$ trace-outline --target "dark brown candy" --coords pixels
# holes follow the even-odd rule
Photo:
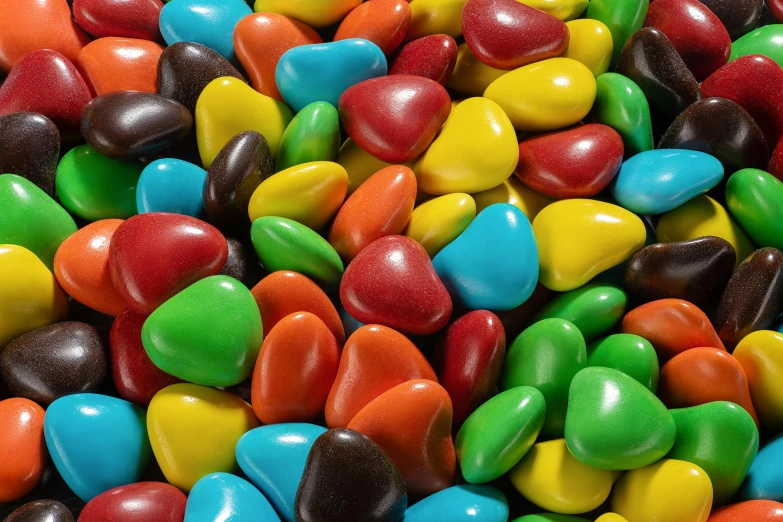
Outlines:
[[[256,257],[254,252],[237,239],[230,238],[226,238],[228,249],[228,254],[226,262],[221,270],[220,274],[232,277],[240,281],[249,288],[253,288],[257,282],[261,279],[262,274],[262,270],[256,261]]]
[[[50,120],[41,114],[28,112],[21,112],[0,116],[0,174],[5,173],[17,174],[27,179],[35,184],[50,196],[54,196],[55,190],[55,176],[60,146],[60,134],[55,124]]]
[[[714,328],[728,350],[732,351],[739,341],[752,332],[769,328],[783,309],[783,253],[774,248],[767,247],[758,250],[741,263],[731,278],[720,300]]]
[[[709,309],[718,301],[732,274],[736,260],[736,255],[732,245],[723,239],[711,236],[705,236],[693,240],[678,242],[653,244],[638,251],[630,260],[626,268],[625,279],[626,288],[643,302],[669,298],[681,299],[692,303],[703,309]]]
[[[81,122],[81,131],[87,142],[101,154],[118,159],[131,159],[153,154],[170,147],[188,135],[193,123],[191,113],[180,103],[157,94],[133,91],[121,91],[102,95],[91,100],[84,109]]]
[[[103,383],[107,370],[107,357],[101,338],[96,329],[85,323],[70,321],[50,325],[25,334],[12,341],[0,354],[0,374],[6,387],[13,396],[27,398],[45,406],[59,397],[72,393],[94,391]]]
[[[699,85],[693,75],[666,36],[660,30],[650,27],[645,27],[633,34],[623,46],[617,63],[616,72],[630,78],[640,87],[648,101],[653,115],[653,123],[660,127],[668,125],[685,108],[699,99]]]
[[[673,122],[661,139],[658,148],[665,149],[683,149],[701,151],[716,157],[724,165],[725,180],[735,171],[745,168],[766,169],[770,157],[769,150],[764,134],[750,115],[738,104],[727,99],[714,97],[701,100],[687,107]]]
[[[204,187],[203,199],[208,221],[222,231],[244,233],[249,228],[248,205],[253,192],[263,181],[274,173],[274,163],[268,142],[260,133],[253,131],[245,131],[234,136],[221,150],[209,168]]]
[[[758,24],[764,5],[764,0],[700,0],[702,4],[709,8],[721,21],[726,28],[733,41],[755,28]]]
[[[404,481],[392,462],[376,443],[367,437],[355,431],[346,429],[331,429],[316,439],[309,453],[302,478],[297,492],[295,504],[295,518],[297,522],[342,522],[351,521],[374,522],[398,522],[402,517],[407,506],[407,497]]]
[[[54,500],[37,500],[25,504],[13,511],[8,517],[4,519],[4,522],[75,522],[72,514],[64,504]]]
[[[157,90],[162,95],[177,101],[186,107],[190,112],[194,113],[198,97],[206,86],[216,78],[230,76],[246,81],[240,72],[227,60],[217,52],[203,45],[192,42],[178,42],[165,48],[158,61]]]

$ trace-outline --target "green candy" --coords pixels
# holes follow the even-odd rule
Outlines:
[[[546,414],[541,433],[545,439],[561,438],[563,434],[571,380],[579,371],[586,367],[586,348],[583,336],[575,325],[565,320],[557,318],[551,318],[536,322],[521,333],[516,339],[507,353],[499,385],[501,391],[520,386],[531,386],[537,388],[544,396],[546,403]]]
[[[589,519],[577,516],[549,513],[542,513],[540,514],[535,514],[527,515],[514,519],[514,522],[590,522]]]
[[[656,393],[659,376],[659,364],[657,355],[651,343],[639,336],[632,334],[614,334],[594,342],[587,347],[587,366],[612,368],[622,372],[638,381],[652,392]]]
[[[77,231],[77,227],[72,217],[53,199],[37,186],[25,178],[14,174],[2,174],[0,178],[0,244],[9,244],[22,246],[33,252],[49,269],[53,271],[53,261],[57,250],[64,240]]]
[[[730,500],[740,487],[746,476],[758,452],[759,434],[753,419],[745,409],[731,402],[717,401],[691,407],[670,410],[676,426],[676,441],[666,458],[682,460],[698,465],[707,473],[712,483],[715,504],[723,504]]]
[[[520,386],[505,391],[487,401],[471,414],[460,429],[456,438],[455,447],[462,473],[467,482],[475,484],[485,483],[499,478],[519,462],[533,445],[543,425],[546,412],[546,403],[544,397],[538,389],[527,386]]]
[[[757,244],[762,247],[773,247],[779,250],[783,250],[783,183],[769,173],[758,169],[747,168],[738,171],[731,175],[726,185],[725,193],[728,210],[753,240]]]
[[[58,166],[55,179],[56,193],[63,206],[73,214],[88,221],[94,221],[113,218],[125,219],[137,214],[136,189],[144,164],[135,160],[118,160],[104,156],[97,152],[89,145],[81,145],[68,152],[61,160]]]
[[[344,271],[342,260],[332,246],[322,237],[310,228],[290,219],[279,217],[265,216],[254,221],[251,227],[251,239],[256,252],[265,268],[270,272],[285,270],[295,271],[310,277],[332,291],[338,287]]]
[[[600,469],[613,470],[631,470],[649,465],[664,457],[671,449],[675,441],[676,429],[672,415],[663,404],[651,391],[631,377],[615,369],[599,367],[590,367],[579,372],[572,380],[565,423],[565,437],[567,446],[572,455],[584,464]]]
[[[275,168],[276,172],[301,164],[316,161],[334,161],[338,154],[340,142],[339,121],[339,116],[336,108],[327,102],[319,101],[310,104],[301,109],[291,121],[284,132],[278,150]]]
[[[544,306],[535,319],[559,318],[573,323],[580,331],[586,342],[590,342],[609,332],[622,318],[627,304],[627,296],[623,290],[615,286],[594,284],[587,284],[577,289],[566,292],[557,296]]]
[[[758,54],[768,57],[777,63],[779,66],[783,67],[783,24],[771,24],[756,29],[742,36],[732,43],[729,61],[732,61],[743,56]]]
[[[595,19],[605,24],[611,33],[613,42],[613,55],[610,68],[614,68],[622,48],[631,35],[643,27],[649,4],[649,0],[591,0],[587,7],[585,17],[589,19]]]
[[[635,82],[620,74],[614,73],[604,73],[596,78],[597,93],[593,108],[596,123],[600,123],[611,127],[620,134],[624,144],[626,158],[654,148],[650,111],[648,102],[644,94]]]
[[[142,326],[142,342],[147,353],[154,364],[162,370],[181,379],[197,384],[208,386],[231,386],[239,383],[251,374],[262,343],[263,331],[259,309],[251,293],[242,283],[228,276],[216,275],[198,281],[165,302],[148,317]]]

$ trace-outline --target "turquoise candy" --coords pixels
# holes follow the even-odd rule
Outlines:
[[[581,332],[586,342],[591,342],[609,332],[621,319],[625,311],[627,303],[627,294],[618,286],[590,283],[576,289],[557,295],[542,308],[536,316],[535,321],[548,318],[559,318],[573,323]]]
[[[339,116],[336,108],[328,103],[324,102],[315,102],[303,108],[291,121],[283,134],[277,153],[275,171],[278,172],[300,164],[317,161],[335,161],[339,150],[340,143]]]
[[[297,113],[310,103],[318,101],[325,101],[336,107],[343,92],[353,85],[362,81],[386,75],[387,71],[387,63],[385,55],[379,47],[368,40],[354,38],[328,43],[297,46],[284,53],[278,63],[276,70],[276,82],[283,99]]]
[[[464,232],[437,254],[433,260],[433,267],[455,301],[467,309],[509,310],[522,304],[530,297],[537,283],[539,272],[539,262],[537,246],[529,219],[515,206],[505,202],[488,206],[473,220]]]
[[[611,193],[620,205],[636,214],[660,214],[672,210],[715,187],[723,177],[724,171],[722,164],[714,157],[703,152],[674,149],[660,149],[641,152],[623,163],[611,188]]]
[[[244,0],[176,0],[165,4],[160,13],[159,24],[161,32],[166,44],[170,45],[182,41],[199,43],[211,48],[227,59],[231,60],[235,59],[233,40],[234,29],[240,20],[253,12]]]
[[[743,500],[770,500],[783,503],[783,467],[781,463],[783,459],[783,436],[780,436],[770,442],[759,451],[752,464],[741,490],[740,495]]]
[[[186,215],[198,218],[202,217],[204,213],[203,204],[203,193],[207,172],[203,169],[191,163],[172,158],[165,158],[153,162],[145,167],[139,180],[136,192],[137,209],[138,213],[157,212],[166,212]]]
[[[196,482],[189,494],[186,507],[184,522],[211,522],[224,520],[234,522],[280,522],[279,518],[267,499],[251,484],[245,480],[234,475],[220,472],[207,475]]]
[[[506,522],[509,514],[508,504],[504,494],[495,487],[482,485],[459,485],[442,490],[426,498],[407,509],[401,522]]]
[[[152,453],[147,433],[145,410],[125,400],[97,394],[83,393],[64,396],[51,403],[47,410],[44,422],[44,436],[52,461],[70,489],[85,502],[102,493],[116,487],[136,482],[151,458]]]
[[[259,427],[248,432],[239,439],[236,446],[236,458],[240,467],[250,480],[270,501],[284,522],[294,522],[294,506],[297,489],[302,476],[309,451],[317,437],[326,432],[325,428],[316,425],[303,423],[286,423]]]

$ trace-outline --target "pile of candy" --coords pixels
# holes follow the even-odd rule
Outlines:
[[[783,412],[783,0],[598,0],[197,0],[0,0],[0,465],[0,515],[7,522],[581,522],[783,522]]]

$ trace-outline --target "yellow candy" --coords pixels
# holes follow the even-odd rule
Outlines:
[[[363,149],[350,138],[348,138],[340,149],[336,161],[339,164],[346,170],[348,178],[348,195],[352,194],[361,184],[378,171],[391,165],[380,160],[371,155]],[[411,166],[407,162],[405,166]]]
[[[527,499],[543,509],[564,514],[576,514],[588,512],[600,506],[609,496],[613,483],[613,472],[596,469],[583,464],[570,454],[566,446],[565,439],[559,439],[535,444],[515,467],[510,471],[510,480],[517,490]]]
[[[524,4],[546,12],[562,20],[567,21],[576,18],[584,12],[588,4],[589,0],[516,0]]]
[[[783,432],[783,335],[773,331],[762,330],[754,332],[743,338],[734,350],[733,355],[743,368],[748,380],[752,401],[762,425],[767,429],[775,433]]]
[[[416,207],[412,213],[404,234],[420,243],[427,251],[430,257],[434,257],[439,251],[459,236],[467,227],[476,215],[476,205],[471,195],[460,193],[454,193],[432,199]]]
[[[167,480],[173,485],[188,492],[199,479],[212,472],[233,472],[238,468],[234,450],[237,441],[244,433],[260,425],[251,406],[236,396],[227,392],[194,384],[183,383],[169,386],[158,392],[151,401],[147,411],[147,428],[153,452],[159,465]]]
[[[586,66],[576,60],[558,57],[534,63],[517,69],[496,79],[485,91],[484,97],[494,101],[504,110],[517,130],[533,132],[542,132],[560,129],[575,124],[587,115],[592,107],[596,94],[596,84],[594,76]]]
[[[607,513],[597,518],[595,522],[629,522],[625,518],[615,513]]]
[[[475,56],[465,42],[458,46],[456,63],[452,74],[447,84],[448,88],[468,96],[482,96],[485,91],[490,84],[502,76],[508,73],[509,71],[492,68],[482,62]]]
[[[269,12],[278,13],[301,21],[312,27],[320,28],[333,24],[345,17],[350,11],[361,4],[363,0],[256,0],[254,6],[254,12]]]
[[[411,17],[406,36],[407,41],[434,34],[446,34],[455,38],[459,37],[462,33],[462,11],[467,0],[410,0]]]
[[[541,210],[556,200],[535,191],[524,185],[516,176],[511,176],[501,184],[491,189],[473,194],[473,198],[476,200],[477,213],[479,213],[487,207],[493,204],[500,203],[508,203],[517,207],[527,216],[528,220],[532,222]]]
[[[646,467],[626,472],[618,482],[612,495],[612,510],[632,522],[705,522],[708,518],[712,503],[713,493],[711,482],[707,475],[700,467],[684,461],[664,459]]]
[[[35,254],[22,246],[4,244],[0,246],[0,350],[15,338],[25,333],[66,319],[68,312],[68,299],[52,273]]]
[[[741,262],[755,250],[749,239],[721,205],[711,198],[705,195],[701,195],[689,201],[677,208],[662,215],[656,229],[658,242],[674,242],[690,240],[705,236],[716,236],[728,241],[733,247],[737,254],[736,261],[737,265]]]
[[[540,266],[539,282],[553,291],[567,291],[580,287],[598,274],[621,263],[629,258],[644,245],[646,234],[644,224],[638,216],[616,205],[594,200],[572,199],[558,201],[544,208],[535,219],[532,225],[539,252]]]
[[[251,197],[249,205],[249,215],[251,222],[263,216],[275,216],[288,218],[297,221],[314,230],[322,229],[334,216],[344,201],[348,187],[348,176],[345,169],[337,163],[322,161],[318,161],[293,166],[269,177],[258,186]]]
[[[483,191],[498,185],[508,178],[516,168],[519,152],[515,132],[507,116],[497,104],[485,98],[470,98],[459,104],[449,116],[438,137],[416,163],[414,168],[419,186],[426,193],[438,195],[460,192],[470,193]]]
[[[265,137],[274,157],[286,127],[292,118],[292,114],[289,108],[281,102],[257,92],[240,80],[232,77],[221,77],[210,82],[202,92],[197,101],[195,116],[197,141],[202,162],[207,169],[225,144],[238,133],[249,130],[257,131]]]
[[[580,62],[590,69],[595,77],[608,71],[613,51],[613,43],[612,36],[607,26],[598,20],[586,19],[572,20],[566,24],[569,30],[570,38],[568,46],[561,57],[570,58]]]

